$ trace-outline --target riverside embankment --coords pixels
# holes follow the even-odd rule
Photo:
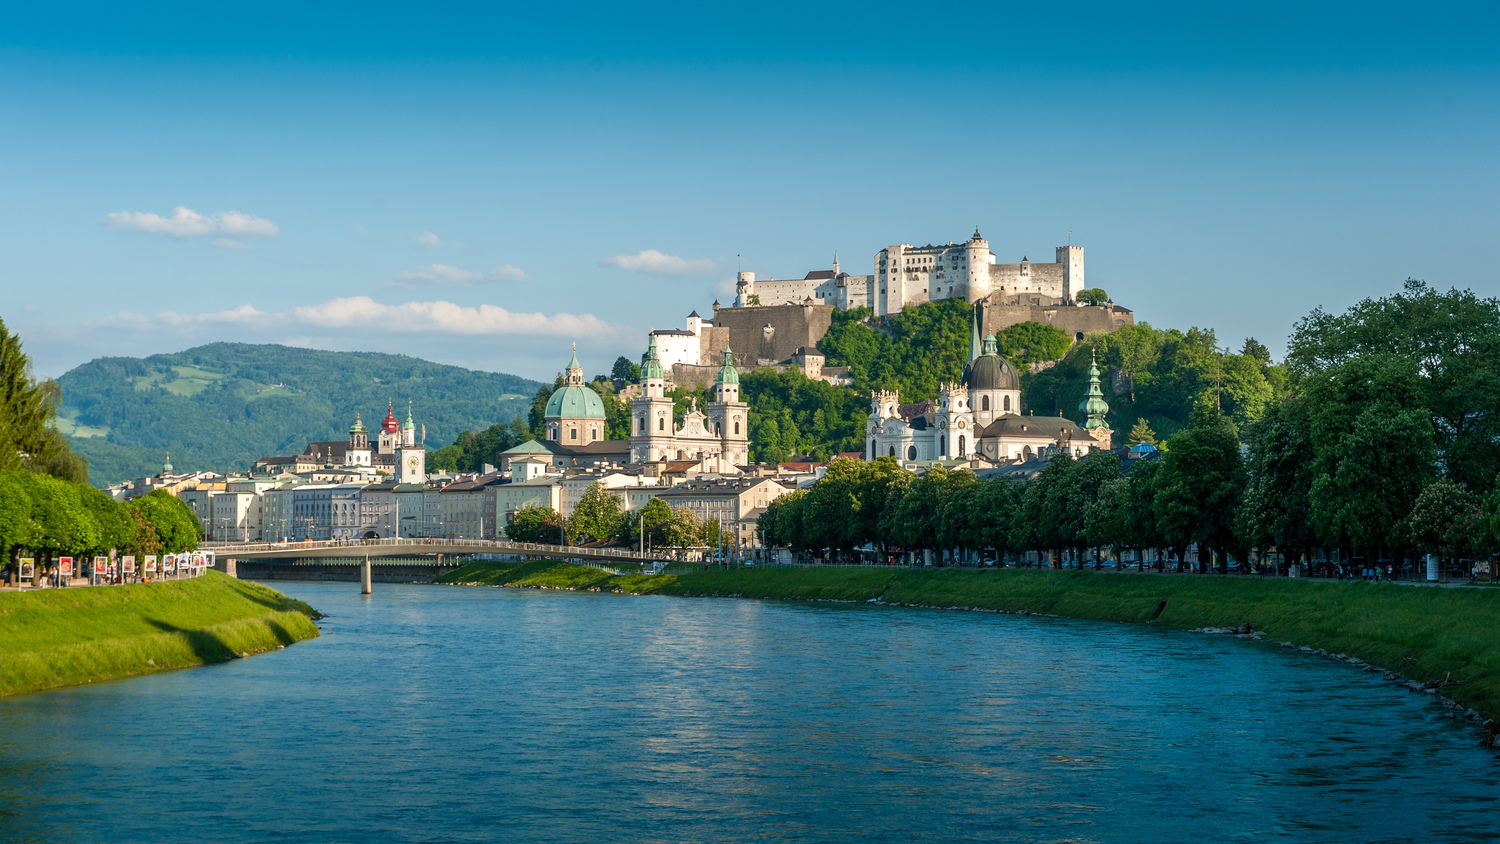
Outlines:
[[[226,660],[274,649],[318,635],[315,610],[270,588],[211,571],[201,578],[134,585],[54,589],[0,595],[0,696],[147,674]]]
[[[984,570],[857,568],[767,568],[650,576],[617,576],[560,562],[476,563],[443,575],[442,583],[675,595],[886,603],[935,608],[1018,612],[1130,623],[1149,623],[1179,629],[1221,628],[1249,624],[1268,639],[1345,655],[1419,682],[1453,680],[1439,691],[1488,718],[1500,720],[1500,590],[1422,588],[1402,585],[1224,576],[1168,575],[1038,570]]]

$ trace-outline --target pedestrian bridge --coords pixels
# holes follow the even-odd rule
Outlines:
[[[440,557],[459,557],[480,554],[509,555],[558,558],[591,566],[617,574],[621,572],[609,563],[639,563],[656,559],[653,555],[611,548],[553,545],[491,540],[431,538],[406,539],[334,540],[312,540],[278,543],[203,543],[199,549],[216,553],[216,567],[235,574],[235,561],[258,562],[343,559],[365,561],[389,557],[433,557],[433,565],[446,567]]]

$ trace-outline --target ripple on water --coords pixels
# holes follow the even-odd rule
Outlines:
[[[383,585],[364,600],[347,584],[277,584],[328,613],[329,636],[251,660],[0,701],[0,839],[8,841],[820,841],[1329,841],[1491,840],[1500,836],[1500,767],[1467,730],[1425,699],[1346,666],[1268,645],[1139,627],[1045,618],[872,607]]]

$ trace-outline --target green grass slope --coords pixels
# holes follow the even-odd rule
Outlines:
[[[1214,576],[1178,576],[1032,570],[985,571],[940,569],[820,568],[748,569],[674,575],[613,577],[589,568],[551,562],[516,565],[477,563],[446,575],[448,581],[676,595],[729,595],[751,598],[888,602],[933,607],[979,608],[1131,623],[1148,623],[1161,600],[1168,603],[1155,623],[1183,630],[1251,623],[1270,639],[1346,654],[1423,682],[1450,675],[1465,684],[1442,691],[1491,718],[1500,719],[1500,589],[1450,589],[1353,582],[1341,583]]]
[[[264,586],[212,572],[201,578],[136,585],[0,593],[0,696],[101,680],[114,679],[227,660],[243,653],[258,653],[319,635],[311,619],[319,615],[311,607]]]
[[[176,353],[140,358],[100,358],[71,370],[58,380],[63,392],[58,424],[76,450],[90,458],[91,482],[99,485],[158,472],[168,449],[178,469],[243,470],[261,456],[299,453],[309,441],[344,440],[357,412],[373,431],[393,399],[403,420],[410,399],[418,422],[427,426],[428,441],[434,448],[449,443],[463,430],[478,430],[525,413],[540,383],[512,375],[474,371],[399,355],[335,352],[271,345],[216,343]]]

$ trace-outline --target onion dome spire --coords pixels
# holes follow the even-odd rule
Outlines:
[[[664,371],[657,354],[657,348],[655,335],[651,334],[646,357],[641,369],[641,379],[665,379]]]
[[[1097,366],[1097,360],[1095,355],[1091,352],[1090,381],[1087,397],[1079,406],[1079,412],[1085,416],[1084,428],[1091,431],[1107,427],[1105,417],[1109,410],[1109,406],[1104,400],[1100,383],[1100,372]]]
[[[733,354],[731,348],[725,347],[723,355],[723,363],[717,375],[716,384],[739,384],[739,376],[733,364]]]

